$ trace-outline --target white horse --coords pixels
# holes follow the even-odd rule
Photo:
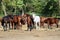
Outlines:
[[[34,21],[36,29],[36,30],[40,30],[40,17],[35,15],[34,13],[33,15]],[[39,23],[39,27],[38,25]]]

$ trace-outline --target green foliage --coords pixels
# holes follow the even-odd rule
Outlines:
[[[59,0],[4,0],[3,2],[5,6],[6,10],[5,8],[6,12],[12,13],[11,12],[18,14],[20,13],[21,14],[23,9],[24,13],[25,12],[29,13],[34,12],[38,15],[50,17],[53,16],[51,17],[56,17],[57,15],[58,13],[59,15],[59,2],[58,4]],[[1,0],[0,0],[0,13],[3,13],[2,9],[1,8],[2,8],[1,4]]]
[[[48,17],[56,16],[58,12],[58,7],[59,9],[58,4],[59,3],[53,0],[51,0],[46,4],[48,5],[45,5],[44,9],[42,11],[42,15],[45,16],[50,16]]]

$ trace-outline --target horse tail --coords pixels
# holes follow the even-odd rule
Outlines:
[[[31,19],[34,26],[34,20],[32,16]]]

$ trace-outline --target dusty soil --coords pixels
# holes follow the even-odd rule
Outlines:
[[[41,30],[37,31],[39,30],[35,30],[35,29],[30,32],[31,31],[24,31],[26,28],[26,27],[21,28],[24,29],[24,30],[9,30],[4,32],[2,29],[3,29],[1,25],[0,26],[0,40],[60,40],[60,27],[58,28],[50,29],[50,30],[46,28],[45,29],[41,28]],[[46,25],[46,27],[47,27],[47,26]]]
[[[30,32],[31,31],[27,31],[17,30],[12,30],[4,32],[5,31],[0,31],[0,40],[60,40],[60,29],[58,30],[39,30],[41,31],[34,30]]]

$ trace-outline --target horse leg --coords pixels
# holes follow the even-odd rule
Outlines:
[[[50,29],[52,29],[52,24],[49,24],[48,27]]]
[[[5,23],[3,22],[1,22],[2,27],[3,25],[3,30],[5,30]]]
[[[14,31],[14,23],[10,23],[12,24],[12,28]]]
[[[1,23],[2,27],[3,25],[3,29],[5,32],[5,22],[3,20]]]
[[[14,23],[14,29],[18,28],[17,27],[16,28],[17,24],[18,23]]]
[[[39,21],[38,29],[40,30],[40,23]]]
[[[51,25],[48,20],[48,29],[52,28],[51,27]]]
[[[7,23],[4,23],[4,29],[3,27],[4,31],[7,31]]]
[[[44,23],[43,24],[43,28],[45,28]]]
[[[11,29],[10,26],[11,23],[9,23],[9,31]]]
[[[48,29],[51,29],[51,24],[48,23]]]
[[[33,29],[33,25],[31,23],[30,26],[30,31]]]
[[[29,25],[27,23],[27,32],[29,29]]]
[[[57,29],[59,25],[56,23],[57,27]]]
[[[36,30],[38,30],[37,21],[35,25],[36,25]]]
[[[34,21],[33,28],[36,29],[35,24],[35,23]]]
[[[20,28],[22,31],[22,24],[20,22]]]
[[[40,29],[40,21],[39,23],[39,31]]]
[[[19,25],[21,28],[21,25],[17,24],[16,23],[16,27],[19,31]]]

